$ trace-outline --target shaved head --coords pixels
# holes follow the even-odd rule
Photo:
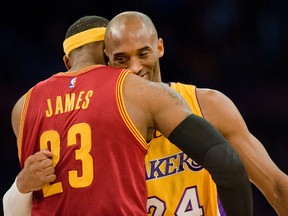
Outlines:
[[[157,31],[153,23],[149,17],[141,12],[131,11],[123,12],[115,16],[109,23],[106,29],[105,38],[105,52],[109,60],[109,64],[113,66],[127,68],[136,74],[152,81],[161,81],[160,72],[159,58],[163,56],[164,51],[163,40],[158,37]]]
[[[155,27],[153,23],[150,18],[146,15],[140,12],[132,11],[127,11],[122,13],[121,13],[114,17],[109,23],[107,27],[107,31],[110,33],[113,33],[115,28],[119,30],[122,28],[122,29],[126,26],[139,26],[139,28],[145,28],[149,33],[150,34],[157,38],[158,38],[157,32]]]

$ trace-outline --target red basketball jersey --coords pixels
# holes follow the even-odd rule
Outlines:
[[[46,186],[42,190],[33,193],[33,200],[32,215],[70,215],[130,215],[146,215],[146,209],[147,191],[145,182],[144,159],[148,147],[146,142],[128,116],[123,102],[122,87],[127,71],[106,66],[98,65],[75,72],[59,73],[36,85],[27,93],[22,114],[19,139],[19,156],[22,168],[28,156],[44,148],[50,149],[53,154],[53,164],[55,168],[57,178],[55,182]]]

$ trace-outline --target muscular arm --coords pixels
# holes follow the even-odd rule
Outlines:
[[[20,215],[25,216],[31,215],[32,192],[42,189],[44,185],[50,182],[55,181],[56,177],[54,173],[54,168],[52,164],[52,153],[47,150],[43,150],[32,155],[27,158],[24,164],[24,168],[20,172],[14,182],[10,188],[3,197],[3,209],[5,216],[16,216]],[[12,127],[17,138],[18,136],[20,126],[21,114],[25,96],[22,96],[15,105],[12,112]]]
[[[17,139],[18,137],[20,125],[21,115],[24,103],[25,97],[27,95],[23,95],[17,102],[13,108],[11,116],[11,121],[13,130],[16,137]]]
[[[126,79],[124,89],[124,99],[126,108],[131,119],[147,141],[147,128],[149,127],[157,129],[173,143],[183,150],[183,152],[200,164],[210,172],[216,184],[219,195],[227,215],[252,215],[253,209],[253,205],[251,188],[247,173],[237,153],[227,142],[221,134],[204,119],[191,114],[191,111],[182,97],[174,90],[167,86],[157,83],[149,83],[140,77],[130,75]]]
[[[234,103],[227,97],[218,91],[206,89],[197,89],[197,94],[204,116],[229,142],[233,146],[240,156],[248,173],[250,180],[263,194],[271,205],[279,215],[288,215],[288,176],[279,169],[271,159],[260,141],[251,134],[248,129],[245,122]]]
[[[31,214],[32,196],[32,192],[42,189],[44,185],[55,180],[56,176],[54,173],[54,168],[52,164],[52,153],[47,150],[43,150],[38,152],[33,155],[29,156],[25,162],[24,167],[20,172],[15,180],[15,181],[8,191],[5,194],[3,198],[3,209],[5,216],[16,216],[20,215],[25,216],[30,216]]]

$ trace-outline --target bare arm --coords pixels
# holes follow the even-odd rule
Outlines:
[[[52,164],[52,153],[47,150],[43,150],[28,157],[24,164],[24,168],[20,172],[14,182],[10,188],[5,194],[3,198],[3,209],[5,216],[21,215],[25,216],[31,215],[32,196],[31,192],[39,190],[43,188],[43,186],[50,182],[55,181],[56,177],[54,173],[54,168]],[[26,96],[22,96],[15,105],[12,112],[12,127],[17,138],[19,131],[22,109],[23,105],[25,97]]]
[[[280,170],[272,160],[263,146],[260,141],[251,134],[248,129],[245,122],[237,108],[230,99],[218,91],[206,89],[197,89],[197,94],[204,116],[229,142],[239,154],[244,164],[249,176],[251,182],[253,182],[266,198],[271,205],[279,215],[288,215],[288,176]]]
[[[39,190],[46,184],[50,182],[55,180],[56,177],[54,173],[54,168],[52,165],[52,153],[47,150],[43,150],[27,158],[25,162],[24,167],[20,172],[17,177],[17,186],[18,190],[22,193],[27,193],[33,191]],[[25,99],[25,95],[23,95],[17,102],[12,110],[12,114],[11,118],[12,124],[13,129],[16,136],[18,138],[19,131],[22,111]]]
[[[173,89],[165,85],[157,83],[152,83],[134,75],[127,77],[124,84],[124,99],[126,108],[131,119],[146,139],[147,128],[154,128],[158,130],[185,153],[209,171],[217,186],[217,190],[227,215],[252,215],[253,209],[253,205],[251,188],[247,173],[235,150],[231,147],[224,138],[212,125],[202,118],[192,114],[188,106],[182,97]]]
[[[161,131],[164,136],[168,137],[172,130],[182,121],[189,115],[192,113],[189,107],[186,102],[176,91],[172,90],[165,84],[161,83],[150,82],[140,77],[131,74],[131,76],[128,76],[125,80],[123,92],[125,97],[124,98],[126,108],[131,119],[142,135],[148,141],[152,134],[152,130],[148,129],[157,129],[161,128]],[[174,115],[169,116],[172,112]]]
[[[24,167],[20,172],[17,177],[17,187],[20,193],[28,193],[34,191],[40,190],[41,189],[47,184],[53,181],[55,181],[56,177],[57,176],[53,173],[55,172],[52,162],[52,153],[48,150],[44,150],[40,151],[35,153],[35,154],[28,157],[25,162]]]
[[[33,155],[29,156],[25,162],[24,168],[20,172],[15,180],[13,184],[5,194],[3,198],[3,210],[5,216],[16,216],[20,215],[25,216],[30,216],[31,214],[32,196],[32,192],[42,189],[44,185],[55,180],[56,176],[54,173],[54,168],[52,165],[52,153],[47,150],[43,150],[38,152]]]
[[[11,121],[13,130],[16,137],[18,138],[19,131],[20,125],[21,115],[24,103],[25,97],[27,95],[24,95],[18,100],[13,108],[11,116]]]

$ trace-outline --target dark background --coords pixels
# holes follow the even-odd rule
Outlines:
[[[183,0],[163,0],[95,1],[49,1],[2,1],[0,7],[2,11],[1,30],[1,64],[2,70],[0,76],[1,115],[0,120],[0,143],[1,147],[0,188],[1,198],[12,183],[19,170],[16,143],[10,121],[11,110],[18,98],[22,95],[33,85],[57,72],[65,70],[62,60],[63,53],[62,44],[67,28],[79,18],[85,15],[99,15],[110,19],[118,13],[129,10],[135,10],[148,14],[158,30],[159,36],[164,39],[165,49],[165,54],[161,61],[162,81],[177,81],[194,84],[200,87],[218,89],[231,98],[239,109],[250,130],[263,144],[278,167],[288,174],[288,114],[288,88],[286,83],[288,79],[287,71],[288,43],[288,2],[276,0],[264,1],[225,0],[205,1]],[[253,192],[255,200],[255,215],[276,215],[273,210],[258,189],[253,186]]]

